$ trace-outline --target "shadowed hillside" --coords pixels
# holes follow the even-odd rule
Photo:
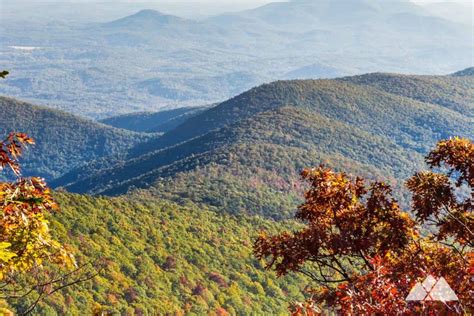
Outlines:
[[[159,133],[167,132],[173,129],[191,117],[196,115],[205,110],[208,107],[185,107],[171,110],[166,110],[158,112],[147,112],[133,113],[116,116],[101,120],[102,123],[115,127],[138,132]]]
[[[150,138],[149,136],[114,128],[60,111],[37,106],[10,98],[0,97],[0,135],[4,136],[13,131],[26,133],[36,141],[36,145],[27,152],[22,160],[23,164],[23,174],[40,176],[49,179],[59,176],[90,161],[104,157],[124,157],[124,153],[131,147]]]

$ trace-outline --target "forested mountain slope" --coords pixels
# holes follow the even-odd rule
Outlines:
[[[474,75],[471,67],[471,74],[468,69],[449,76],[411,76],[392,74],[371,74],[359,76],[343,78],[342,81],[363,85],[370,86],[390,93],[407,97],[424,102],[439,105],[460,113],[469,117],[474,117],[474,108],[473,104],[474,96]]]
[[[474,77],[470,76],[463,80],[450,80],[451,76],[427,77],[426,81],[416,82],[416,76],[401,76],[399,82],[404,85],[398,90],[384,91],[382,82],[390,79],[394,75],[386,74],[369,74],[362,78],[378,86],[354,84],[350,81],[358,82],[360,77],[349,77],[342,80],[308,80],[280,81],[260,86],[227,101],[186,121],[175,129],[148,144],[138,146],[131,154],[138,155],[185,141],[226,125],[252,116],[258,113],[286,106],[306,108],[328,117],[350,124],[376,134],[391,137],[399,144],[420,151],[425,150],[431,145],[421,140],[445,137],[454,132],[453,127],[458,125],[465,129],[468,127],[470,120],[460,113],[439,105],[439,98],[444,98],[446,102],[455,104],[455,108],[459,110],[465,108],[472,112],[474,96],[472,88],[474,84]],[[437,97],[433,96],[434,90],[439,88],[436,80],[441,81],[443,89],[437,90]],[[431,88],[421,102],[422,97],[427,89],[427,85]],[[411,97],[411,94],[418,94],[418,98]],[[430,77],[435,83],[429,82]],[[421,141],[413,142],[414,138]],[[457,92],[453,95],[453,90]]]
[[[98,166],[97,170],[76,170],[55,182],[54,186],[64,186],[70,191],[100,194],[121,194],[135,188],[149,188],[150,193],[182,202],[189,200],[212,206],[234,213],[260,214],[278,218],[287,216],[297,203],[302,189],[297,176],[304,167],[311,167],[323,162],[336,168],[367,176],[391,181],[399,190],[405,178],[415,170],[422,168],[423,154],[439,139],[455,136],[474,137],[473,119],[460,108],[473,109],[474,101],[469,80],[453,80],[442,77],[427,78],[419,83],[416,76],[403,76],[370,74],[363,77],[345,78],[338,80],[281,81],[258,87],[193,117],[161,137],[133,148],[129,161],[108,167]],[[390,84],[378,86],[377,82],[394,79],[400,86],[389,90]],[[447,87],[431,94],[422,91],[433,92],[440,83]],[[398,195],[403,199],[400,189]]]
[[[277,223],[251,217],[235,217],[216,213],[189,205],[184,207],[168,202],[137,197],[105,198],[66,194],[55,194],[62,211],[51,218],[51,227],[61,241],[67,243],[80,263],[99,259],[106,264],[99,276],[90,281],[64,289],[47,298],[34,312],[40,315],[76,315],[93,314],[146,315],[217,314],[226,312],[233,314],[286,315],[289,300],[302,299],[301,291],[308,281],[299,276],[278,279],[275,274],[264,270],[261,264],[252,254],[252,244],[261,229],[275,233],[293,223]],[[20,313],[31,301],[26,299],[13,306]]]
[[[301,185],[299,181],[299,172],[304,168],[324,163],[341,170],[363,175],[371,179],[383,179],[395,183],[422,165],[422,154],[406,150],[384,137],[375,136],[337,121],[326,118],[306,110],[288,107],[269,112],[260,113],[255,117],[223,128],[174,147],[129,161],[119,170],[105,170],[99,175],[87,180],[94,193],[109,194],[119,194],[127,192],[131,188],[147,188],[148,192],[166,198],[182,202],[187,198],[193,201],[214,206],[218,209],[233,213],[259,214],[276,218],[284,218],[290,215],[301,198]],[[176,161],[170,162],[169,157],[177,157]],[[73,185],[67,189],[81,190]]]
[[[102,157],[111,156],[121,157],[131,147],[149,138],[149,136],[114,128],[60,111],[34,105],[14,99],[0,96],[0,135],[6,136],[10,132],[24,132],[35,139],[36,144],[31,150],[27,151],[23,159],[23,174],[45,177],[50,180],[84,164],[88,162]]]
[[[387,173],[398,174],[405,170],[413,162],[413,158],[422,156],[406,150],[386,138],[372,135],[362,130],[307,110],[289,107],[260,113],[253,117],[230,125],[178,145],[137,157],[128,161],[118,168],[114,166],[94,176],[103,179],[99,182],[91,178],[91,192],[96,193],[112,192],[105,190],[110,183],[128,182],[136,177],[140,177],[162,167],[172,165],[176,166],[181,160],[201,160],[203,154],[210,157],[211,161],[204,159],[206,164],[220,156],[219,154],[238,144],[246,144],[250,146],[256,146],[260,144],[271,144],[283,147],[319,150],[327,155],[338,154],[345,158],[378,168],[385,169]],[[252,161],[237,151],[230,150],[229,154],[233,153],[236,159],[243,159],[249,164],[267,163],[272,166],[271,155],[268,162],[257,158]],[[73,191],[80,190],[80,187],[70,186]],[[182,162],[179,170],[186,169]],[[165,175],[171,175],[172,171],[168,170]],[[300,169],[306,167],[299,164]],[[272,158],[277,159],[278,155]],[[121,191],[116,193],[126,193]]]

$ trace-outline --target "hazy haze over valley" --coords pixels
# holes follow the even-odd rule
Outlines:
[[[122,113],[207,104],[221,101],[262,83],[282,79],[328,78],[376,71],[427,74],[444,74],[468,67],[473,63],[473,28],[461,15],[455,22],[448,12],[470,12],[456,2],[420,6],[405,0],[383,1],[372,0],[322,1],[294,0],[290,2],[264,4],[264,2],[201,2],[197,1],[182,3],[163,2],[143,3],[95,3],[88,1],[44,3],[3,1],[1,10],[0,67],[12,70],[9,79],[0,84],[0,93],[17,97],[92,118],[102,118]],[[440,12],[447,12],[441,18]]]

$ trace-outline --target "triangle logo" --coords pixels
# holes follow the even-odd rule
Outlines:
[[[453,301],[458,301],[458,297],[443,277],[441,277],[437,282],[429,294],[430,297],[435,301],[440,301],[444,302]]]
[[[438,280],[429,274],[422,283],[417,282],[411,290],[407,297],[406,296],[406,301],[442,301],[440,302],[458,301],[458,298],[456,294],[449,285],[446,280],[442,277]]]
[[[428,294],[423,287],[421,283],[417,282],[410,292],[406,298],[406,301],[423,301],[426,297]]]

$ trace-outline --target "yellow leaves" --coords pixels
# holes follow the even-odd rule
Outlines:
[[[53,199],[50,190],[42,178],[20,178],[14,183],[0,183],[0,204],[2,208],[0,219],[0,260],[3,264],[0,267],[1,279],[7,274],[17,271],[25,272],[35,267],[41,266],[45,260],[60,264],[75,265],[75,261],[60,244],[51,237],[47,220],[45,218],[45,213],[54,211],[59,208]],[[11,133],[4,142],[0,142],[0,166],[9,165],[18,176],[19,174],[19,166],[16,160],[21,154],[25,144],[34,144],[34,141],[25,134],[19,133]]]
[[[29,295],[33,290],[38,292],[40,298],[44,294],[34,288],[49,292],[52,283],[47,286],[40,285],[43,277],[50,278],[52,271],[45,268],[55,264],[72,268],[78,268],[73,256],[58,242],[51,237],[49,224],[45,217],[48,212],[56,211],[58,207],[53,198],[49,189],[42,178],[21,178],[19,165],[17,159],[21,155],[25,145],[34,144],[34,141],[25,134],[13,133],[8,136],[6,140],[0,143],[0,170],[8,165],[18,177],[15,182],[0,182],[0,205],[2,209],[0,216],[0,281],[6,284],[0,291],[0,296],[6,297],[15,296],[22,297],[16,293],[16,288],[30,287],[27,283],[31,283],[31,290],[24,295]],[[0,315],[4,315],[0,303]]]
[[[6,242],[0,242],[0,261],[2,264],[3,265],[8,265],[10,260],[14,257],[17,256],[16,254],[8,249],[11,245],[10,243]],[[4,279],[4,274],[1,268],[0,269],[0,281]]]
[[[14,313],[8,309],[3,307],[0,307],[0,315],[5,316],[14,316]],[[1,281],[1,277],[0,279]]]
[[[12,258],[16,256],[16,254],[7,249],[12,245],[10,243],[6,242],[0,242],[0,261],[2,261],[4,263],[8,263],[8,261]]]

